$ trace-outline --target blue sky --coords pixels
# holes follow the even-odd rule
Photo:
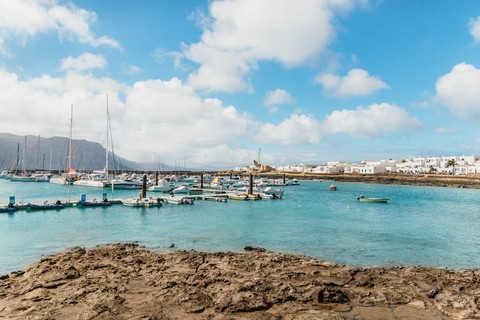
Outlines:
[[[480,120],[480,1],[320,0],[114,1],[0,0],[0,108],[2,131],[20,135],[65,136],[69,133],[70,105],[74,105],[74,138],[85,139],[105,144],[106,105],[108,96],[115,151],[123,157],[140,162],[152,161],[155,153],[164,163],[173,165],[176,159],[183,159],[192,167],[229,167],[252,164],[261,147],[261,162],[265,164],[309,163],[320,164],[329,161],[356,161],[429,156],[478,154],[480,149],[480,133],[477,128]]]

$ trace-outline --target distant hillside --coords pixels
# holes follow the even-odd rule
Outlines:
[[[15,169],[22,170],[23,164],[23,159],[25,159],[25,165],[27,170],[65,170],[67,153],[68,138],[64,137],[41,138],[38,142],[38,136],[27,136],[25,157],[23,156],[25,143],[25,136],[21,136],[5,133],[0,133],[0,167],[15,170]],[[106,155],[104,147],[98,143],[84,140],[73,140],[72,165],[73,169],[80,170],[103,170],[105,166]],[[147,170],[146,165],[133,162],[115,155],[115,166],[118,171]],[[113,171],[114,163],[112,153],[109,151],[109,168]]]

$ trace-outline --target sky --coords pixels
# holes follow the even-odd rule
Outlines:
[[[85,139],[106,145],[107,104],[115,154],[136,162],[152,162],[156,157],[169,166],[179,162],[195,168],[227,168],[250,165],[260,157],[261,164],[280,165],[300,163],[321,164],[331,161],[359,161],[480,153],[480,1],[364,0],[178,0],[109,1],[87,0],[0,0],[0,131],[19,135],[68,136],[73,118],[73,139]]]

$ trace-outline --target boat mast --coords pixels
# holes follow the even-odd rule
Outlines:
[[[66,160],[65,171],[68,171],[72,166],[72,161],[71,157],[72,149],[72,136],[73,118],[73,103],[71,106],[71,118],[70,129],[67,147],[67,156]]]
[[[22,176],[25,176],[25,156],[26,150],[27,136],[25,136],[24,151],[23,150],[22,163]]]
[[[106,165],[105,169],[106,171],[106,175],[107,181],[109,177],[108,160],[109,160],[108,157],[109,139],[109,117],[108,100],[108,93],[107,96],[107,117],[106,134],[107,141],[106,144]]]
[[[37,171],[38,167],[39,155],[40,139],[40,135],[38,136],[37,147],[36,158],[35,171]]]

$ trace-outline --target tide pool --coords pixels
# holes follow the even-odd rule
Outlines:
[[[194,205],[164,205],[160,207],[134,208],[117,205],[99,208],[73,207],[55,211],[18,211],[14,213],[0,213],[0,274],[22,269],[46,255],[58,253],[75,245],[88,248],[113,243],[135,241],[153,251],[166,251],[171,242],[175,244],[175,249],[205,251],[240,251],[247,245],[262,247],[270,250],[294,254],[302,254],[328,261],[356,266],[418,265],[459,269],[480,267],[480,230],[479,190],[366,184],[360,183],[335,183],[339,190],[329,191],[330,181],[300,181],[301,185],[281,187],[285,192],[282,200],[238,201],[219,202],[196,200]],[[40,183],[25,183],[0,180],[0,203],[7,204],[10,196],[16,196],[16,202],[53,201],[59,199],[79,200],[82,193],[87,193],[87,199],[100,198],[104,192],[112,199],[112,190]],[[366,197],[390,197],[394,201],[386,204],[357,202],[356,197],[362,194]],[[114,198],[138,196],[140,190],[115,190]],[[147,193],[155,197],[161,193]]]

